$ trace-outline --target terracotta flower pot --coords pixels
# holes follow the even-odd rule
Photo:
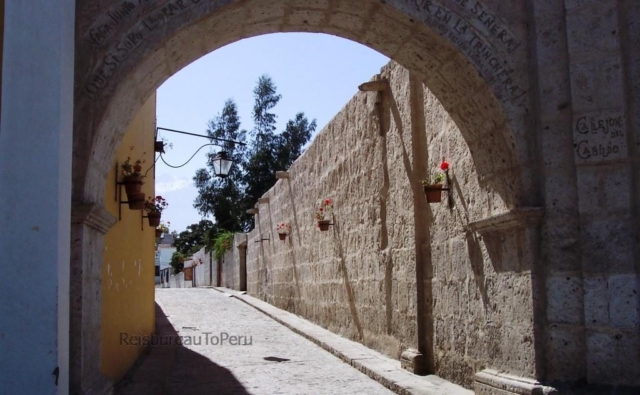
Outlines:
[[[157,212],[149,212],[148,215],[148,222],[150,227],[156,227],[160,225],[161,213]]]
[[[125,176],[122,181],[124,185],[126,194],[127,194],[128,200],[132,200],[129,197],[132,194],[138,194],[141,192],[141,188],[143,183],[143,178],[140,176]]]
[[[441,202],[442,196],[442,184],[438,184],[434,185],[424,186],[424,190],[426,198],[428,203],[436,203]]]
[[[129,207],[132,210],[141,210],[144,208],[145,200],[145,193],[133,193],[131,194],[127,194],[127,199]]]
[[[155,237],[158,238],[162,237],[163,234],[163,230],[161,229],[155,229]]]
[[[278,236],[279,234],[279,239],[283,241],[286,240],[287,234],[285,233],[279,233]]]
[[[318,225],[321,231],[325,231],[329,230],[330,221],[328,220],[319,220],[318,223]]]

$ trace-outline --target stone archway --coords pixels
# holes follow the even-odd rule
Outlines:
[[[130,120],[149,95],[168,78],[183,67],[209,52],[240,39],[276,32],[312,32],[332,34],[367,45],[402,64],[431,89],[457,124],[470,148],[478,171],[484,182],[506,206],[511,208],[531,205],[539,199],[534,167],[535,141],[527,131],[531,129],[526,14],[524,7],[507,8],[496,0],[476,1],[454,0],[387,1],[247,0],[235,1],[203,0],[132,0],[106,4],[98,0],[78,4],[76,30],[76,75],[73,176],[74,223],[72,229],[72,303],[71,384],[83,393],[100,385],[99,349],[101,252],[102,235],[109,229],[110,218],[102,207],[105,178],[115,151]]]
[[[103,191],[98,180],[105,173],[123,130],[144,100],[164,81],[183,67],[215,49],[244,38],[276,32],[317,32],[337,35],[366,45],[388,56],[410,70],[432,90],[459,126],[472,148],[484,149],[488,143],[505,150],[504,165],[484,167],[486,176],[498,169],[509,169],[528,164],[527,150],[531,144],[526,135],[529,107],[525,17],[510,9],[509,18],[500,19],[496,10],[483,3],[457,0],[431,1],[360,2],[356,5],[348,1],[276,1],[139,0],[100,6],[98,1],[85,1],[78,11],[77,33],[75,138],[74,145],[74,200],[98,202]]]

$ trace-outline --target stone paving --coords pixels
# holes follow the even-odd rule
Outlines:
[[[165,344],[151,347],[149,351],[116,387],[116,395],[151,394],[165,395],[176,394],[186,395],[263,394],[389,394],[393,393],[378,383],[326,351],[237,299],[211,289],[156,289],[158,342]],[[165,345],[176,336],[184,336],[184,345]],[[190,344],[187,336],[200,345]],[[230,336],[221,344],[226,333]],[[231,336],[245,337],[237,340]]]

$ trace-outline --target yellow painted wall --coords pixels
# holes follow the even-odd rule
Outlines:
[[[134,363],[144,349],[142,345],[138,346],[121,344],[121,332],[131,336],[145,336],[153,333],[155,326],[154,290],[155,286],[155,228],[149,228],[146,217],[143,222],[145,230],[141,230],[141,211],[130,210],[127,204],[121,206],[122,218],[105,236],[102,290],[103,294],[101,339],[102,349],[102,371],[105,376],[117,380],[121,378]],[[143,174],[153,164],[154,156],[153,148],[155,128],[156,104],[155,93],[142,107],[128,128],[114,159],[114,164],[108,176],[105,201],[106,208],[118,219],[118,203],[114,201],[115,187],[115,162],[121,163],[130,155],[132,160],[144,157],[146,161],[143,165]],[[154,196],[154,168],[147,173],[142,191],[148,196]],[[126,194],[122,186],[122,200],[126,201]]]

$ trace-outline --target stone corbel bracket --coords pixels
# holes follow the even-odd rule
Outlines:
[[[363,83],[357,88],[361,91],[368,91],[383,92],[389,90],[389,81],[383,78],[379,79]],[[379,76],[375,77],[380,78]]]
[[[248,214],[253,215],[257,215],[259,212],[260,211],[256,208],[252,209],[250,209],[245,212]]]
[[[499,214],[479,220],[470,222],[466,227],[470,230],[481,234],[493,232],[507,232],[519,228],[524,228],[538,225],[542,218],[544,211],[542,207],[525,207],[510,210],[504,213]]]
[[[375,112],[378,119],[378,135],[383,137],[384,133],[383,116],[384,112],[382,106],[384,98],[383,99],[383,94],[390,91],[390,85],[388,79],[384,78],[379,74],[377,74],[372,81],[366,82],[358,86],[358,90],[365,92],[376,92],[375,108]]]
[[[269,198],[267,197],[263,197],[258,199],[258,204],[268,204],[269,202]]]
[[[117,222],[117,218],[106,210],[104,207],[93,203],[87,204],[79,204],[74,202],[72,206],[71,224],[84,224],[104,234],[106,234]]]
[[[283,171],[276,171],[276,178],[279,179],[289,179],[290,177],[289,172]]]

